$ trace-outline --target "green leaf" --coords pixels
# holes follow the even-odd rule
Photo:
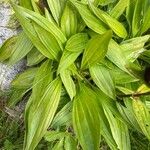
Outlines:
[[[70,136],[66,136],[65,138],[64,145],[65,149],[68,150],[76,150],[77,148],[77,140],[76,142],[74,138]]]
[[[108,49],[108,45],[110,40],[112,36],[112,32],[110,31],[105,32],[103,35],[98,35],[94,37],[89,41],[85,50],[83,54],[83,57],[81,67],[83,68],[87,68],[89,64],[90,65],[93,65],[99,62],[104,58],[106,54]]]
[[[74,35],[70,37],[70,38],[67,42],[65,48],[67,50],[71,52],[78,52],[84,50],[87,44],[88,40],[88,35],[85,33],[78,33]]]
[[[15,13],[17,16],[17,17],[19,20],[22,26],[24,31],[26,34],[30,39],[35,47],[44,55],[49,58],[53,57],[51,55],[51,53],[50,55],[47,49],[40,40],[35,30],[33,25],[30,21],[29,19],[24,18],[24,16],[21,16],[23,15],[19,13],[21,12],[16,9],[18,8],[15,8]]]
[[[80,87],[78,92],[74,100],[73,107],[73,127],[81,145],[83,149],[88,150],[93,150],[91,149],[97,150],[99,149],[100,135],[100,122],[98,112],[98,106],[96,96],[94,92],[89,88],[83,84],[80,84]]]
[[[59,24],[62,13],[66,2],[66,0],[47,0],[48,5],[53,16],[53,17],[57,23],[58,24]]]
[[[0,48],[0,61],[2,62],[6,60],[7,59],[12,56],[14,49],[13,48],[16,42],[17,42],[17,38],[19,37],[14,36],[6,40]]]
[[[33,100],[31,99],[35,98],[31,96],[30,102],[28,107],[26,110],[26,117],[25,115],[26,123],[26,135],[24,145],[24,149],[26,150],[31,149],[35,149],[35,148],[45,134],[54,117],[56,111],[59,103],[61,92],[61,82],[59,78],[58,78],[54,80],[44,89],[45,91],[40,100],[39,102],[39,100],[38,93],[36,99]],[[37,105],[34,104],[35,100],[36,100]]]
[[[52,23],[57,25],[57,23],[56,23],[48,9],[45,8],[45,17],[48,18],[46,19]]]
[[[111,40],[109,44],[107,54],[106,53],[107,58],[122,70],[128,73],[127,69],[126,68],[126,57],[123,55],[122,50],[119,44],[113,40]]]
[[[103,136],[110,148],[116,150],[117,148],[117,144],[116,144],[111,132],[111,130],[109,124],[109,123],[103,110],[102,105],[103,101],[105,103],[107,102],[107,107],[110,107],[110,105],[112,109],[112,106],[108,102],[112,102],[112,100],[108,97],[105,95],[104,94],[104,93],[99,90],[96,89],[95,92],[96,92],[99,104],[99,109],[100,123],[101,123],[100,127],[101,131],[101,135]],[[113,109],[117,110],[116,108]],[[114,102],[113,103],[114,105]]]
[[[73,35],[76,34],[78,25],[77,22],[78,24],[77,19],[77,13],[74,8],[71,4],[70,2],[67,2],[61,18],[61,29],[66,36],[68,38]]]
[[[102,34],[107,30],[107,26],[100,20],[96,17],[94,15],[90,10],[87,5],[83,4],[79,2],[76,2],[72,0],[70,0],[75,6],[78,10],[80,14],[86,25],[94,31],[100,34]]]
[[[133,37],[137,35],[137,34],[140,30],[142,25],[142,20],[141,22],[142,18],[142,13],[143,3],[144,5],[143,0],[137,0],[135,4],[134,2],[135,7],[133,15],[132,28],[132,33]]]
[[[76,89],[75,84],[71,76],[71,71],[67,69],[63,71],[60,73],[60,75],[61,79],[66,89],[68,94],[69,94],[71,101],[73,98],[76,94]]]
[[[105,6],[114,2],[114,0],[99,0],[99,5],[104,6]]]
[[[44,139],[49,142],[62,139],[63,138],[68,135],[67,134],[66,132],[50,131],[47,131],[45,135],[44,134]]]
[[[27,33],[32,33],[33,35],[32,31],[33,32],[31,28],[28,29],[27,27],[30,22],[30,25],[32,21],[39,25],[40,27],[45,29],[47,31],[51,33],[57,40],[60,45],[62,45],[65,41],[66,43],[66,38],[60,29],[53,23],[49,21],[45,18],[39,14],[35,12],[29,10],[16,5],[13,5],[13,7],[15,11],[16,15],[20,22],[23,27]],[[28,24],[25,23],[29,22],[28,23]],[[28,20],[30,21],[27,21]]]
[[[126,10],[126,16],[129,26],[130,31],[129,29],[129,31],[131,35],[132,27],[133,16],[135,8],[135,4],[137,0],[128,0],[128,6]]]
[[[129,134],[127,125],[123,122],[119,120],[119,119],[115,117],[109,109],[108,107],[103,106],[104,111],[110,125],[111,131],[115,141],[116,141],[116,143],[118,147],[118,149],[125,150],[129,150],[131,149],[130,142]]]
[[[56,115],[53,120],[52,124],[50,125],[54,128],[60,128],[61,126],[65,126],[65,125],[69,126],[72,122],[71,123],[72,117],[72,102],[68,102]]]
[[[64,138],[63,138],[58,142],[57,142],[53,148],[53,150],[64,150]]]
[[[27,66],[31,66],[35,65],[39,63],[46,58],[34,47],[27,55]]]
[[[8,101],[7,105],[8,107],[12,107],[13,108],[23,97],[29,90],[30,89],[20,89],[16,88],[18,89],[12,89],[11,95]]]
[[[115,91],[115,85],[109,69],[104,66],[100,64],[96,64],[98,65],[92,65],[94,66],[90,67],[90,73],[92,78],[95,83],[105,94],[113,99],[115,99],[116,96]]]
[[[144,103],[143,103],[138,99],[134,99],[132,100],[133,104],[133,108],[136,119],[144,135],[149,139],[150,139],[150,116],[149,111],[146,107]]]
[[[132,105],[132,99],[128,98],[125,98],[127,99],[123,99],[125,100],[123,101],[125,106],[124,106],[119,103],[117,103],[117,107],[124,120],[128,123],[128,125],[132,127],[133,129],[134,127],[137,131],[141,132],[140,126],[139,126],[134,114],[134,111]]]
[[[149,7],[145,14],[144,15],[143,19],[143,23],[142,27],[141,32],[142,33],[146,32],[150,27],[150,21],[149,23],[150,17],[150,5]]]
[[[39,68],[30,68],[24,71],[24,72],[20,74],[11,82],[11,86],[14,88],[21,89],[25,89],[29,88],[33,85],[33,81],[38,69]]]
[[[83,51],[75,52],[71,52],[67,50],[64,50],[64,51],[60,60],[58,68],[57,73],[58,74],[66,69],[73,64],[73,63],[81,53]]]
[[[9,60],[9,64],[14,64],[23,58],[32,50],[33,46],[32,42],[30,40],[23,31],[18,37],[18,39],[14,47],[13,53]]]
[[[33,9],[31,2],[32,1],[23,0],[19,0],[19,3],[21,6],[31,10]]]
[[[126,38],[127,34],[127,32],[124,26],[118,21],[114,18],[110,16],[110,15],[103,11],[98,8],[97,8],[92,4],[90,3],[89,5],[92,10],[97,17],[102,21],[108,25],[114,32],[115,34],[122,38]]]
[[[59,59],[59,56],[61,52],[61,48],[58,43],[54,36],[49,32],[48,32],[43,28],[42,28],[37,24],[33,23],[34,27],[35,30],[40,40],[46,48],[47,49],[47,53],[49,53],[46,55],[51,55],[51,58],[53,58],[57,60]]]
[[[123,13],[128,5],[129,3],[129,1],[127,0],[119,0],[119,1],[115,6],[110,12],[111,17],[118,19]]]
[[[139,56],[144,50],[145,52],[144,46],[146,42],[147,42],[150,37],[150,35],[146,35],[144,36],[138,37],[127,40],[121,43],[121,45],[120,45],[124,54],[126,57],[126,59],[130,61],[130,62],[134,62]]]
[[[52,62],[48,60],[46,61],[42,64],[38,70],[33,83],[33,87],[32,96],[34,97],[38,97],[40,99],[44,92],[45,92],[45,88],[48,86],[53,79],[53,75],[52,64]]]

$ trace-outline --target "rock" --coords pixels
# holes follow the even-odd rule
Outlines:
[[[8,0],[0,0],[0,45],[7,39],[18,33],[17,26],[18,28],[18,24],[14,18],[14,13],[10,5],[7,1]],[[17,74],[24,70],[25,66],[25,61],[23,60],[12,66],[9,66],[5,64],[1,63],[0,64],[0,90],[4,91],[9,89],[10,85],[10,83],[14,78]]]

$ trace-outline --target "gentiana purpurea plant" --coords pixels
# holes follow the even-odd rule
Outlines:
[[[129,130],[134,130],[142,134],[150,141],[150,128],[149,99],[150,90],[148,77],[150,73],[149,69],[150,57],[149,49],[150,47],[149,35],[150,21],[150,0],[52,0],[20,0],[19,5],[11,3],[16,16],[23,30],[20,34],[7,40],[0,49],[0,60],[5,61],[9,64],[13,64],[24,58],[27,60],[28,69],[17,76],[12,83],[12,95],[8,102],[8,106],[12,107],[16,105],[27,92],[29,98],[26,106],[24,118],[25,122],[25,127],[24,150],[34,150],[38,144],[43,138],[51,144],[51,149],[57,149],[74,150],[78,149],[89,150],[98,150],[102,139],[105,141],[112,150],[131,150]]]

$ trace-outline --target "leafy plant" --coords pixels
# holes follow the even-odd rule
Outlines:
[[[150,73],[149,60],[149,52],[150,36],[149,31],[150,25],[148,20],[150,19],[150,0],[144,0],[74,0],[27,0],[20,0],[20,6],[12,3],[12,6],[23,30],[17,37],[10,38],[0,49],[0,60],[5,61],[9,64],[14,64],[23,58],[27,59],[27,64],[29,67],[26,71],[16,77],[12,83],[12,87],[16,92],[11,93],[13,96],[7,104],[12,107],[19,102],[24,95],[28,94],[29,98],[26,106],[24,120],[25,118],[25,127],[24,150],[33,150],[43,138],[50,143],[49,149],[60,149],[73,150],[77,149],[92,150],[99,150],[101,143],[107,143],[110,149],[131,150],[130,133],[131,129],[137,134],[144,136],[150,141],[150,125],[149,100],[150,89],[149,84],[150,78],[148,77]]]

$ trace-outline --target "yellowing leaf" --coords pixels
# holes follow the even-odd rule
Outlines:
[[[88,150],[97,150],[99,149],[100,135],[100,122],[98,112],[98,106],[96,97],[94,92],[84,84],[80,84],[80,87],[78,92],[74,100],[73,107],[73,127],[77,136],[78,139],[83,149]]]
[[[99,62],[104,58],[106,54],[108,49],[108,45],[112,35],[112,32],[110,31],[105,32],[103,35],[98,35],[94,37],[89,41],[85,50],[83,54],[82,64],[81,67],[83,68],[87,68],[89,64],[90,65],[93,65]]]

